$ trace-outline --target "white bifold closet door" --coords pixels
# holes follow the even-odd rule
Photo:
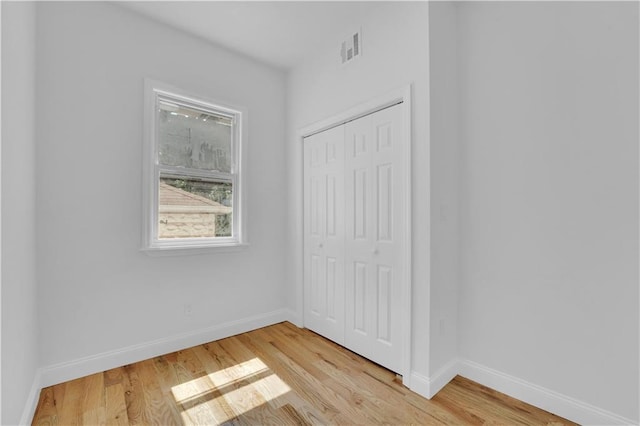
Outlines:
[[[407,270],[403,270],[404,247],[407,236],[404,210],[408,204],[402,186],[406,170],[402,170],[404,154],[401,105],[396,105],[306,138],[304,144],[304,317],[306,327],[396,372],[402,371],[402,315],[409,307],[403,305]]]

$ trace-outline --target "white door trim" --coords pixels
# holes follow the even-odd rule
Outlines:
[[[345,111],[307,126],[298,131],[297,141],[303,146],[304,138],[397,104],[402,102],[403,130],[403,142],[406,147],[403,168],[406,172],[403,177],[405,181],[403,186],[405,203],[403,220],[407,237],[403,249],[402,264],[404,280],[402,300],[405,307],[402,318],[402,348],[403,354],[402,371],[397,372],[403,376],[403,383],[410,388],[411,366],[411,345],[412,315],[411,311],[412,277],[411,253],[412,240],[411,236],[412,220],[411,213],[412,209],[411,166],[411,147],[412,137],[411,114],[411,84],[402,87],[355,106]],[[296,280],[297,286],[296,311],[300,317],[299,321],[304,327],[304,297],[303,260],[301,255],[296,262],[296,277],[301,278]],[[304,211],[302,207],[300,214],[299,223],[304,224]],[[304,197],[299,202],[303,203]]]

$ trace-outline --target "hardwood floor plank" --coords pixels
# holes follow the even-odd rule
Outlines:
[[[128,385],[125,394],[125,398],[127,410],[127,416],[131,425],[144,424],[144,412],[146,408],[146,403],[144,399],[144,393],[139,378],[136,364],[132,364],[124,367],[126,377],[126,381]]]
[[[143,383],[145,394],[145,400],[149,408],[146,417],[150,420],[152,424],[162,424],[166,425],[179,424],[181,417],[179,412],[173,404],[167,407],[165,396],[154,366],[155,359],[152,359],[138,363],[140,368],[140,377]]]
[[[255,388],[264,398],[269,405],[276,409],[280,419],[287,424],[292,418],[293,410],[296,410],[297,416],[304,420],[304,422],[311,424],[326,424],[324,417],[320,412],[297,397],[297,393],[260,359],[258,359],[267,369],[267,374],[252,383]],[[255,355],[251,350],[237,339],[226,339],[220,343],[228,353],[233,354],[234,359],[247,359],[254,357],[252,360],[256,360]],[[289,409],[281,410],[279,409],[285,406],[289,406]]]
[[[85,377],[84,396],[82,402],[82,424],[104,425],[106,421],[105,402],[104,374],[102,372]]]
[[[285,404],[278,409],[283,413],[284,413],[285,417],[292,421],[290,422],[295,425],[300,425],[309,426],[314,424],[307,420],[304,416],[300,414],[296,408],[289,404]]]
[[[238,336],[239,339],[269,365],[272,370],[305,399],[311,402],[329,422],[340,423],[339,419],[343,417],[353,418],[355,423],[361,424],[370,423],[367,419],[337,396],[333,390],[328,389],[312,376],[299,367],[290,359],[282,356],[275,351],[269,340],[269,336],[264,334],[264,330],[260,329],[249,335]]]
[[[106,412],[105,407],[99,407],[92,409],[88,409],[83,411],[81,423],[85,425],[92,425],[101,426],[106,425]]]
[[[55,385],[46,389],[52,389],[53,392],[54,404],[56,406],[58,423],[60,424],[60,415],[64,401],[65,397],[66,383]]]
[[[45,389],[41,392],[36,412],[35,411],[33,424],[42,426],[49,425],[56,425],[58,421],[57,407],[55,401],[53,386]]]
[[[166,424],[207,424],[205,422],[214,419],[213,413],[206,404],[199,404],[198,397],[206,390],[201,383],[201,373],[192,373],[193,369],[178,356],[175,362],[170,364],[172,372],[167,372],[166,378],[174,376],[176,381],[171,387],[167,388],[170,384],[165,383],[163,386],[156,376],[155,389],[156,398],[165,402],[165,404],[170,402],[174,407],[162,413]],[[151,370],[154,370],[154,366],[150,365],[149,375],[152,375]]]
[[[105,389],[106,424],[110,425],[127,426],[129,425],[125,397],[125,392],[121,383],[116,383],[106,387]]]
[[[287,402],[281,398],[291,391],[288,385],[281,380],[265,362],[257,357],[243,344],[237,339],[227,339],[219,343],[221,347],[231,358],[232,362],[238,363],[238,360],[248,360],[241,363],[250,366],[247,377],[251,377],[251,384],[260,394],[266,403],[272,407],[278,409]]]
[[[149,374],[155,374],[162,398],[165,404],[168,408],[175,424],[180,424],[182,421],[182,411],[173,393],[173,388],[181,384],[181,382],[176,373],[174,366],[178,358],[176,353],[173,354],[152,358],[153,373],[149,372]]]
[[[291,406],[295,408],[297,412],[297,414],[310,424],[315,425],[324,425],[329,423],[322,413],[313,406],[303,399],[296,393],[292,393],[287,396],[287,400]]]
[[[186,349],[42,389],[32,425],[218,425],[237,426],[244,425],[409,424],[432,425],[569,425],[573,423],[461,377],[456,377],[430,401],[405,388],[395,374],[306,329],[300,329],[289,323],[283,323]]]
[[[204,367],[200,361],[195,355],[191,348],[180,351],[177,352],[176,362],[182,364],[183,368],[190,373],[191,376],[195,378],[202,376],[206,374]]]
[[[270,330],[269,334],[271,338],[270,343],[281,352],[287,352],[290,358],[318,380],[321,381],[327,380],[329,377],[324,369],[324,365],[318,366],[314,359],[318,355],[311,350],[310,350],[308,345],[306,345],[298,339],[294,338],[285,334],[278,333],[277,330]],[[289,351],[286,349],[294,349]]]
[[[124,379],[125,374],[126,374],[123,367],[118,367],[104,372],[104,376],[103,378],[104,382],[104,386],[107,387],[118,384],[122,384]]]
[[[250,412],[254,412],[257,407],[268,405],[268,401],[255,385],[257,381],[264,380],[270,372],[267,366],[260,360],[255,357],[250,359],[245,354],[232,340],[226,339],[209,346],[209,351],[213,350],[215,353],[224,355],[217,358],[219,369],[213,374],[215,386],[221,390],[230,407],[235,411],[238,417],[245,416]],[[271,415],[270,408],[265,406],[262,410]]]
[[[455,380],[455,384],[466,390],[468,394],[479,393],[493,401],[500,404],[503,408],[508,410],[517,411],[521,416],[526,417],[526,421],[530,423],[537,420],[541,420],[548,424],[551,424],[557,421],[557,417],[545,411],[503,394],[484,386],[478,384],[468,379],[458,376]]]
[[[324,417],[320,412],[300,398],[296,392],[271,369],[268,365],[272,364],[265,360],[269,375],[257,382],[254,382],[254,386],[260,391],[271,406],[278,409],[286,405],[293,407],[298,410],[298,415],[305,419],[312,424],[326,424]],[[238,357],[242,359],[255,359],[256,355],[253,351],[238,339],[226,339],[220,342],[224,347],[226,351],[233,353],[233,357]],[[284,412],[285,417],[290,418],[290,412],[286,410]]]
[[[217,378],[222,367],[214,359],[205,347],[209,345],[201,345],[203,346],[194,347],[193,350],[195,354],[202,363],[208,375],[212,388],[213,395],[215,397],[210,404],[216,418],[223,419],[223,422],[228,422],[235,421],[236,417],[236,413],[223,396],[224,384],[220,383]]]
[[[83,424],[82,418],[83,414],[83,401],[87,378],[87,377],[67,382],[59,386],[59,388],[62,403],[59,409],[59,424],[64,425],[79,425]],[[54,396],[56,392],[54,388]]]

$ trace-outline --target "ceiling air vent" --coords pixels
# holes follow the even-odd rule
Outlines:
[[[362,53],[362,47],[361,32],[360,30],[354,33],[353,33],[342,42],[341,49],[341,56],[342,64],[349,62],[354,59],[360,57]]]

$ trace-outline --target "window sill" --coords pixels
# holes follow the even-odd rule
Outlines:
[[[231,244],[211,245],[175,245],[171,246],[149,247],[142,248],[141,251],[151,257],[174,256],[205,254],[228,253],[239,252],[249,247],[249,243],[229,243]]]

